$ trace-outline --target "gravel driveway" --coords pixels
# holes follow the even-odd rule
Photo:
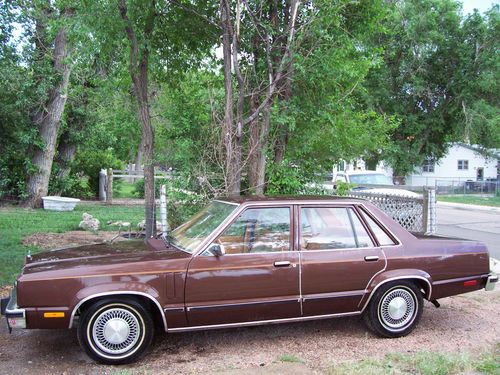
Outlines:
[[[0,324],[0,374],[32,373],[37,374],[168,374],[224,373],[231,374],[275,373],[306,374],[322,373],[335,364],[347,361],[379,357],[391,352],[412,353],[423,350],[439,352],[475,352],[490,348],[500,340],[500,289],[493,292],[481,291],[440,300],[441,308],[437,309],[427,302],[421,323],[414,332],[407,337],[396,339],[380,339],[367,332],[361,319],[357,317],[291,324],[189,333],[159,334],[148,356],[140,363],[123,367],[99,366],[89,360],[78,345],[75,331],[25,331],[8,334],[5,324]],[[301,360],[304,364],[280,363],[279,357],[290,354]]]

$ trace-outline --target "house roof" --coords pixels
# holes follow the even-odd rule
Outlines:
[[[486,148],[480,145],[473,145],[461,142],[456,142],[451,144],[454,145],[462,147],[473,151],[482,155],[483,156],[490,158],[500,159],[500,149],[496,149]]]

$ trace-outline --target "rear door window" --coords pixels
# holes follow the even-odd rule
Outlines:
[[[301,236],[300,241],[302,250],[320,250],[369,247],[373,247],[374,245],[369,235],[352,208],[340,207],[301,207]]]

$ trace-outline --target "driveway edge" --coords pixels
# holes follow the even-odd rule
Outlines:
[[[495,213],[500,213],[500,207],[487,206],[468,204],[456,203],[450,202],[446,202],[438,201],[437,204],[438,206],[454,208],[468,210],[472,210],[485,211]]]

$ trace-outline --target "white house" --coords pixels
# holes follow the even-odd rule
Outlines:
[[[428,159],[424,165],[406,178],[406,184],[412,186],[432,186],[458,184],[468,181],[483,181],[497,178],[499,162],[497,153],[490,149],[491,157],[486,157],[478,146],[461,143],[452,143],[445,156],[437,161]]]

